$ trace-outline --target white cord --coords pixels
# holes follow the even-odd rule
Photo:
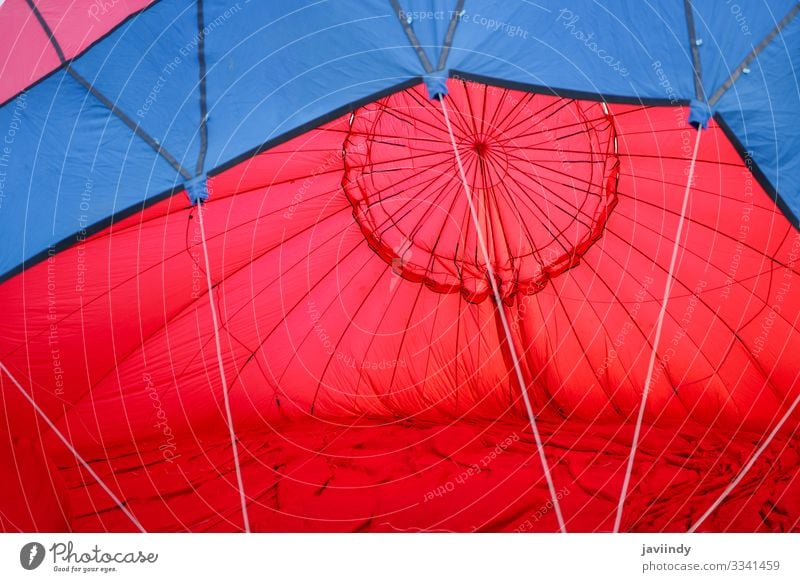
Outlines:
[[[121,510],[142,533],[147,533],[145,529],[134,515],[129,511],[125,505],[113,492],[105,483],[101,478],[83,458],[34,400],[31,396],[22,386],[4,364],[0,361],[0,368],[5,372],[15,385],[19,391],[30,403],[39,416],[43,419],[53,432],[62,442],[84,468],[119,507]]]
[[[652,351],[650,357],[631,447],[622,488],[618,504],[613,531],[618,533],[621,523],[623,510],[630,482],[634,461],[640,438],[641,427],[652,380],[663,324],[673,280],[673,276],[685,220],[685,216],[694,173],[702,130],[698,127],[682,203],[681,211],[675,238],[659,315],[657,321]]]
[[[497,309],[511,354],[516,377],[520,387],[541,463],[560,531],[566,534],[566,529],[555,488],[545,454],[542,440],[538,430],[532,406],[528,396],[519,361],[514,345],[510,328],[504,310],[503,302],[496,281],[487,247],[482,232],[469,185],[455,139],[445,102],[446,96],[439,98],[462,182],[484,261],[486,265]]]
[[[768,446],[784,424],[792,414],[800,402],[800,396],[799,394],[764,442],[755,452],[736,477],[725,489],[704,514],[689,528],[688,533],[694,533],[701,524],[711,515],[730,493],[741,481],[763,452]]]
[[[237,440],[235,433],[228,392],[228,386],[222,358],[221,345],[216,307],[214,300],[208,249],[207,248],[203,217],[203,203],[199,202],[197,206],[199,223],[203,249],[209,302],[213,323],[217,357],[222,387],[224,404],[231,445],[242,512],[244,531],[250,533],[250,528],[248,511],[239,459]]]

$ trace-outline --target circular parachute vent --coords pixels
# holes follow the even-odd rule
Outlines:
[[[465,172],[472,201],[502,299],[509,302],[517,293],[532,294],[542,289],[551,278],[575,266],[600,235],[616,202],[618,162],[614,121],[604,105],[465,82],[451,84],[447,102],[455,140]],[[460,292],[471,302],[481,302],[492,292],[488,272],[440,102],[428,99],[421,85],[379,100],[354,111],[344,146],[345,173],[342,186],[354,210],[354,216],[372,249],[391,265],[396,274],[442,293]]]

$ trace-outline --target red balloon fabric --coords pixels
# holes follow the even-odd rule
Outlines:
[[[605,105],[516,92],[495,87],[455,84],[448,98],[457,112],[454,132],[474,199],[478,221],[490,254],[492,270],[503,298],[508,300],[518,293],[529,294],[543,288],[548,279],[574,266],[600,235],[615,201],[618,164],[613,120]],[[484,301],[492,291],[479,247],[479,239],[455,163],[454,152],[440,107],[419,89],[399,93],[355,111],[344,147],[345,176],[342,185],[353,207],[356,219],[370,245],[406,279],[423,282],[435,292],[461,292],[472,302]]]
[[[623,531],[685,531],[711,507],[791,408],[800,384],[791,353],[800,346],[800,296],[788,290],[799,271],[800,236],[767,196],[726,134],[713,120],[702,133],[682,236],[675,240],[695,137],[685,108],[605,104],[450,80],[447,100],[458,150],[492,265],[486,266],[441,108],[420,85],[381,99],[252,157],[209,179],[210,198],[202,209],[210,269],[207,273],[198,212],[182,194],[158,202],[0,284],[0,357],[10,374],[1,374],[3,407],[0,423],[14,445],[2,462],[0,525],[5,530],[130,531],[137,526],[56,435],[60,432],[147,531],[230,531],[244,528],[209,301],[215,306],[250,527],[259,531],[558,531],[558,525],[523,398],[523,389],[532,403],[567,530],[611,531],[676,244],[678,252],[622,523]],[[700,529],[712,531],[797,531],[800,487],[795,478],[799,457],[796,410]],[[38,505],[10,503],[36,482]],[[513,356],[519,355],[524,387],[514,375]],[[488,273],[494,273],[502,301],[494,299]],[[510,323],[510,342],[502,328],[501,312]]]

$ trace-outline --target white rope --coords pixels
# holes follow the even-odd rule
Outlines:
[[[235,433],[228,392],[228,386],[223,362],[216,306],[214,300],[209,258],[203,219],[203,203],[199,202],[197,206],[200,230],[204,255],[206,278],[207,282],[209,303],[211,311],[214,331],[217,359],[222,387],[224,404],[231,445],[240,500],[243,520],[244,532],[250,533],[250,528],[248,511],[239,459],[237,440]]]
[[[127,516],[140,532],[147,533],[145,529],[134,515],[129,511],[125,505],[113,492],[105,483],[101,478],[83,458],[34,400],[30,394],[26,391],[4,364],[0,361],[0,369],[8,375],[19,391],[28,401],[33,407],[36,412],[45,422],[84,468],[100,486],[119,507],[123,513]]]
[[[726,488],[702,516],[689,528],[688,533],[694,533],[701,524],[711,515],[730,493],[741,481],[757,460],[774,438],[784,424],[792,414],[800,402],[800,396],[799,394],[763,443],[755,452],[736,477]]]
[[[479,244],[488,273],[497,309],[510,351],[517,380],[519,384],[541,463],[560,531],[566,534],[566,529],[555,488],[545,454],[542,440],[537,425],[522,373],[520,363],[515,349],[509,324],[505,315],[503,303],[492,267],[488,249],[484,239],[476,209],[473,202],[471,192],[456,142],[445,103],[445,96],[441,96],[440,101],[449,135],[472,218],[476,231]]]
[[[618,533],[621,523],[623,510],[630,482],[634,460],[640,439],[641,427],[652,380],[663,324],[673,280],[673,275],[677,260],[689,196],[693,178],[702,130],[698,127],[682,203],[681,211],[675,238],[659,315],[657,321],[655,335],[636,423],[625,475],[617,509],[613,531]]]

